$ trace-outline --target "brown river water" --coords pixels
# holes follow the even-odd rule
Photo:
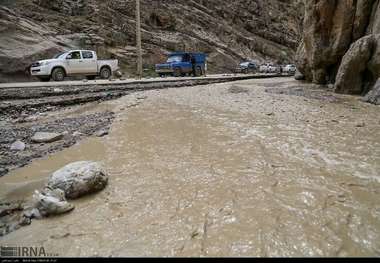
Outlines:
[[[1,245],[28,246],[44,246],[47,251],[62,256],[302,256],[380,256],[380,107],[359,102],[357,98],[340,96],[334,103],[323,99],[264,92],[267,87],[285,89],[298,83],[287,79],[254,80],[187,88],[143,92],[99,105],[100,109],[113,109],[117,116],[109,135],[103,138],[89,138],[70,148],[34,162],[0,179],[0,198],[7,199],[29,198],[34,190],[40,188],[52,172],[71,162],[82,160],[100,161],[108,170],[110,181],[108,187],[98,194],[74,201],[76,208],[69,214],[33,221],[31,225],[0,238]]]

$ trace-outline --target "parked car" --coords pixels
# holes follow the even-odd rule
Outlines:
[[[242,62],[244,63],[240,63],[238,67],[235,69],[235,73],[245,73],[243,74],[256,73],[258,70],[258,64],[255,62]]]
[[[270,63],[266,63],[266,64],[261,65],[259,69],[260,73],[274,73],[279,72],[279,67],[275,66],[275,65]]]
[[[80,75],[86,76],[89,79],[95,79],[98,75],[103,79],[107,79],[111,78],[113,73],[119,69],[118,60],[98,60],[96,52],[88,50],[72,50],[70,51],[58,54],[51,59],[38,61],[31,64],[30,71],[31,75],[36,77],[43,81],[49,81],[51,78],[55,81],[63,81],[65,77],[69,76]]]
[[[296,66],[292,64],[289,64],[284,67],[283,68],[283,73],[291,75],[294,75],[296,71]]]
[[[157,64],[155,67],[157,74],[162,77],[168,75],[174,76],[176,77],[190,75],[193,73],[193,62],[195,69],[195,76],[200,76],[206,74],[207,67],[206,54],[202,53],[175,52],[170,54],[169,55],[166,63],[161,64]]]

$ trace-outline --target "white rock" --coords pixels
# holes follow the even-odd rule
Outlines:
[[[10,150],[13,151],[24,151],[26,147],[25,143],[21,142],[23,141],[18,140],[16,141],[10,146]]]
[[[74,137],[78,137],[84,135],[80,132],[77,131],[72,134]]]
[[[54,189],[58,188],[64,191],[66,197],[70,199],[74,199],[82,196],[88,194],[96,192],[104,189],[108,182],[108,177],[102,166],[98,163],[90,161],[82,161],[69,164],[57,171],[52,174],[48,181],[47,187]]]
[[[103,137],[109,134],[109,132],[105,130],[101,130],[97,131],[95,135],[98,137]]]
[[[25,122],[31,122],[39,120],[38,119],[38,117],[36,116],[31,116],[24,119]]]
[[[62,139],[63,138],[63,134],[54,133],[44,132],[38,132],[34,134],[34,135],[31,139],[33,142],[38,143],[48,143],[57,141]]]
[[[36,203],[35,208],[39,210],[39,214],[32,210],[30,215],[33,217],[54,215],[61,214],[68,212],[74,209],[74,205],[67,202],[65,195],[63,191],[59,189],[53,189],[45,188],[42,192],[36,191],[33,197]]]

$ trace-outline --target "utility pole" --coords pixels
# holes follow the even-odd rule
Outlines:
[[[143,72],[142,67],[142,53],[141,34],[141,26],[140,7],[140,0],[136,0],[136,38],[137,44],[136,42],[137,54],[137,75],[140,80],[142,77]]]

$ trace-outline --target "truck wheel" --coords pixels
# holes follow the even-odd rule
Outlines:
[[[109,68],[105,67],[103,67],[100,72],[100,75],[101,79],[109,79],[111,76],[111,70]]]
[[[55,81],[63,81],[65,77],[65,73],[63,69],[61,68],[55,68],[52,73],[52,79]]]
[[[250,73],[249,72],[249,70],[248,69],[244,69],[243,73],[246,74]]]
[[[175,68],[174,71],[174,77],[180,77],[182,74],[181,69],[179,68]]]
[[[198,77],[202,75],[202,69],[199,67],[197,67],[195,71],[195,76]]]

